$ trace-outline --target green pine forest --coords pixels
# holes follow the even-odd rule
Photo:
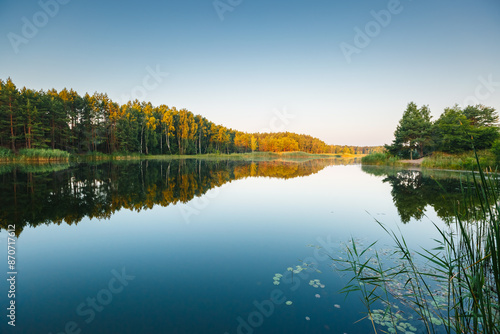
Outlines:
[[[0,79],[0,150],[16,153],[20,150],[39,149],[61,150],[73,154],[85,154],[102,153],[106,154],[187,155],[214,153],[277,152],[288,152],[299,151],[316,154],[367,154],[383,150],[383,147],[367,147],[328,145],[321,140],[312,136],[287,132],[275,133],[247,133],[231,129],[214,123],[185,109],[179,109],[165,105],[154,106],[150,103],[134,100],[122,105],[113,101],[105,94],[99,93],[80,95],[72,89],[38,91],[24,87],[19,90],[10,78],[4,81]]]

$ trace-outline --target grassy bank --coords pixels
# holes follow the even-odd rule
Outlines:
[[[386,153],[373,153],[362,157],[361,163],[362,161],[362,164],[371,165],[389,165],[391,166],[400,165],[399,161],[401,160],[396,157],[392,156]]]
[[[422,168],[437,169],[462,170],[477,170],[478,166],[475,158],[474,151],[457,154],[451,154],[439,152],[434,152],[432,155],[425,157],[421,160],[416,160],[412,161],[408,160],[403,160],[385,153],[376,153],[368,155],[362,158],[362,164],[369,165],[378,165],[397,166],[402,167],[410,165],[424,167]],[[497,167],[498,163],[495,158],[494,154],[489,150],[483,150],[478,152],[481,169],[490,168],[493,170]]]
[[[10,149],[0,148],[0,162],[25,162],[29,163],[34,162],[38,163],[49,162],[66,162],[70,160],[71,154],[65,151],[54,149],[21,149],[15,155]]]
[[[477,170],[478,166],[473,151],[469,152],[465,152],[460,154],[448,154],[440,152],[435,152],[430,156],[423,159],[421,166],[427,168],[461,170]],[[495,169],[498,163],[497,163],[494,155],[488,150],[483,150],[478,152],[479,161],[482,169],[488,168]]]
[[[252,153],[242,153],[220,154],[211,153],[207,154],[185,155],[113,155],[109,157],[116,160],[131,160],[138,159],[161,160],[186,159],[215,160],[225,160],[229,159],[234,160],[250,160],[255,161],[278,160],[305,160],[312,159],[335,158],[349,158],[362,157],[359,155],[349,155],[347,156],[338,154],[314,154],[303,152],[254,152]]]
[[[185,159],[218,160],[251,160],[255,161],[276,160],[303,160],[325,158],[356,158],[364,156],[350,154],[346,155],[338,154],[314,154],[303,152],[264,152],[242,153],[220,154],[173,155],[148,155],[121,153],[109,154],[104,154],[99,152],[83,154],[71,154],[67,152],[59,150],[43,149],[21,149],[16,155],[10,150],[4,148],[0,148],[0,162],[29,163],[35,162],[38,163],[58,161],[72,161],[77,162],[118,160],[122,161],[131,160],[162,160]]]

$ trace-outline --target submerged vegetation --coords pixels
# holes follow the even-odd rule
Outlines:
[[[347,259],[331,259],[344,265],[343,270],[349,272],[352,278],[343,291],[347,293],[360,292],[367,311],[367,317],[372,323],[375,332],[404,333],[419,331],[427,333],[500,333],[500,228],[499,224],[500,210],[499,200],[500,186],[496,174],[488,175],[479,168],[479,173],[470,174],[473,183],[473,187],[461,187],[462,199],[456,202],[454,222],[447,231],[435,225],[440,236],[436,241],[436,248],[412,252],[403,236],[388,230],[379,222],[382,227],[392,238],[395,243],[395,247],[392,253],[394,261],[388,264],[382,264],[380,251],[374,249],[376,242],[367,247],[358,248],[354,241],[346,247]],[[477,167],[481,162],[476,154],[475,159]]]

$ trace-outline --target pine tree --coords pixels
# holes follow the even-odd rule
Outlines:
[[[401,155],[409,155],[411,160],[413,157],[413,151],[418,150],[421,158],[424,154],[425,149],[429,144],[430,146],[431,138],[432,125],[429,107],[424,106],[419,109],[415,103],[410,102],[401,119],[394,134],[395,138],[392,145],[387,148],[392,154]]]

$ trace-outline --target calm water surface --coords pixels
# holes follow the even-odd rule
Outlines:
[[[344,164],[337,160],[244,162],[240,161],[175,160],[71,165],[54,167],[34,166],[1,166],[0,171],[0,247],[7,252],[7,225],[15,223],[17,235],[16,328],[7,327],[6,313],[7,299],[2,297],[1,333],[315,333],[370,333],[372,324],[366,320],[355,323],[364,316],[358,296],[352,295],[347,298],[338,292],[348,280],[333,269],[324,252],[339,257],[343,245],[353,236],[362,244],[377,240],[382,248],[392,244],[378,225],[376,219],[395,229],[399,228],[412,246],[429,246],[435,233],[431,221],[443,225],[452,212],[451,200],[458,198],[459,180],[456,174],[397,170]],[[322,273],[307,270],[292,278],[287,268],[302,265],[301,260],[314,264]],[[438,179],[449,194],[443,197],[434,179]],[[7,281],[2,279],[0,288],[3,297],[8,290]],[[308,284],[318,278],[323,286],[316,288]],[[279,285],[273,284],[275,274],[283,274]],[[9,270],[4,260],[2,276]],[[321,250],[307,245],[320,245]]]

